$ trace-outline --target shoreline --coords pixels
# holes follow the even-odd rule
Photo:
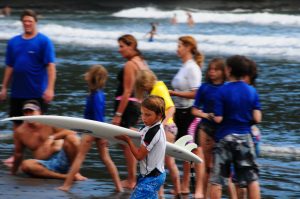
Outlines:
[[[272,1],[268,0],[253,1],[247,0],[231,0],[227,1],[221,0],[200,0],[202,1],[188,0],[183,1],[181,0],[172,0],[171,2],[168,0],[153,0],[149,1],[143,0],[126,0],[125,2],[121,0],[113,0],[108,2],[106,1],[90,0],[87,2],[83,2],[79,0],[67,0],[62,3],[61,1],[57,0],[48,1],[30,0],[15,0],[12,2],[0,4],[2,7],[7,4],[13,8],[17,8],[22,9],[26,8],[37,9],[47,9],[51,8],[69,10],[77,9],[80,10],[99,10],[103,9],[112,10],[137,7],[156,7],[166,9],[175,9],[179,8],[207,10],[223,10],[244,9],[250,9],[254,10],[261,11],[265,9],[272,9],[275,11],[279,11],[285,12],[287,9],[292,11],[299,12],[300,1],[294,0],[282,1],[284,0],[276,0]]]

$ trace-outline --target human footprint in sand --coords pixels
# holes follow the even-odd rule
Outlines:
[[[18,128],[17,126],[14,136],[14,142],[15,146],[14,155],[15,160],[11,169],[12,174],[15,175],[19,168],[25,173],[34,177],[65,179],[67,175],[66,175],[72,162],[78,151],[78,147],[80,142],[75,132],[69,130],[56,128],[36,122],[27,121],[22,123]],[[25,116],[41,115],[41,106],[39,102],[35,100],[29,100],[24,103],[23,112]],[[34,159],[23,160],[23,153],[27,147],[31,151]],[[86,179],[77,172],[75,180],[81,180]]]

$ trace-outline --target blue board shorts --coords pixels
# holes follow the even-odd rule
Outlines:
[[[137,184],[132,193],[130,197],[130,199],[158,199],[158,192],[160,188],[164,183],[166,178],[166,173],[164,172],[157,176],[146,177],[140,176],[139,176],[137,180]]]
[[[68,171],[70,167],[70,162],[64,150],[61,150],[53,155],[47,160],[37,160],[37,162],[38,162],[49,170],[59,173],[66,174]]]

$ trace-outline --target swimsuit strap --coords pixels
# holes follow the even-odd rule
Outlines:
[[[141,67],[143,63],[144,66],[148,66],[144,60],[140,60],[142,61],[136,60],[136,57],[138,56],[136,56],[132,58],[131,61],[138,66],[138,70],[145,70]]]

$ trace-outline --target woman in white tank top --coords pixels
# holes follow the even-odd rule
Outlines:
[[[197,90],[201,84],[202,76],[201,67],[204,60],[204,56],[198,51],[197,46],[197,41],[193,37],[189,36],[184,36],[179,38],[177,52],[178,57],[182,60],[183,64],[182,66],[174,77],[171,83],[174,90],[169,91],[171,96],[173,96],[173,100],[175,104],[176,110],[174,120],[178,128],[177,139],[185,135],[187,135],[188,129],[195,118],[191,113],[191,110]],[[195,198],[200,198],[204,197],[203,190],[203,185],[204,165],[199,164],[195,164],[196,176]],[[189,173],[191,165],[190,166],[189,162],[184,162],[184,167],[182,186],[181,193],[190,193],[189,184]],[[192,151],[202,158],[202,150],[198,148],[196,151]]]

